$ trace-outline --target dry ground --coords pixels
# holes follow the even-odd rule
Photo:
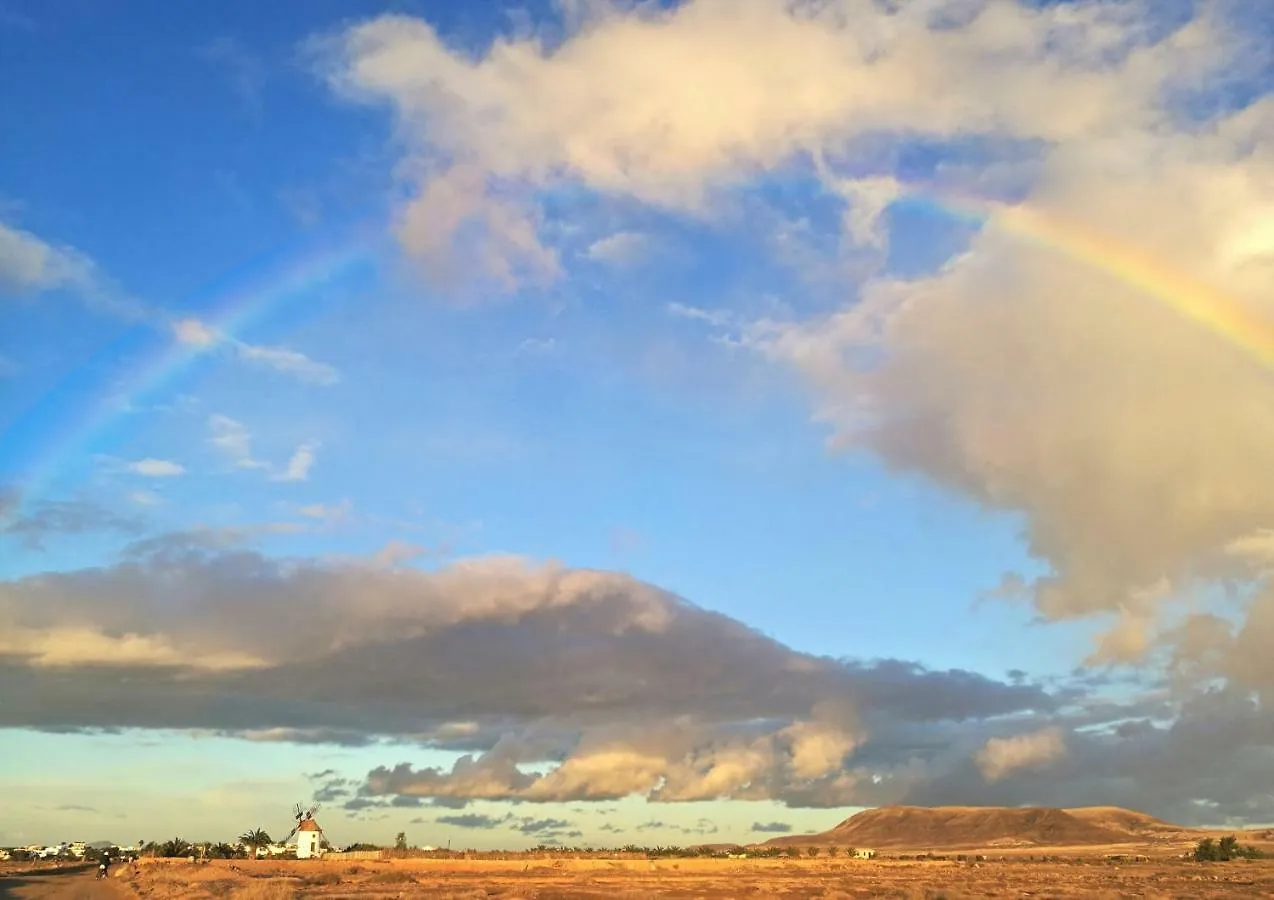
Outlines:
[[[205,864],[146,859],[119,877],[140,898],[287,900],[291,898],[381,898],[414,897],[519,900],[587,900],[654,897],[713,900],[728,898],[908,898],[914,900],[989,898],[1163,898],[1274,897],[1274,861],[1202,864],[1162,859],[1139,863],[1116,863],[1093,857],[1067,862],[992,861],[976,865],[951,861],[750,860],[616,860],[596,859],[325,861],[214,862]]]
[[[99,880],[95,877],[95,868],[91,865],[56,865],[45,863],[0,863],[0,900],[124,900],[128,890],[119,882]]]

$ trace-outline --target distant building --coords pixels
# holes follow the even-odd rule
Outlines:
[[[874,859],[876,855],[876,851],[873,849],[867,849],[855,848],[853,852],[853,857],[857,859]]]

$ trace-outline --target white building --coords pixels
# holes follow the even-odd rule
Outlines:
[[[299,824],[296,834],[296,855],[299,860],[321,856],[320,841],[321,832],[317,823],[313,818],[306,818]]]

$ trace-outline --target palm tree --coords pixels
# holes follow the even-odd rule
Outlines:
[[[258,852],[260,848],[268,846],[273,842],[267,832],[260,828],[249,831],[240,836],[239,841],[246,847],[250,849],[250,858],[256,858]]]

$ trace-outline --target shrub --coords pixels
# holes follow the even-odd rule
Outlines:
[[[1255,859],[1262,858],[1264,853],[1249,845],[1240,845],[1234,835],[1228,835],[1215,842],[1212,838],[1205,838],[1199,841],[1193,853],[1193,858],[1197,861],[1205,862],[1228,861],[1236,859]]]

